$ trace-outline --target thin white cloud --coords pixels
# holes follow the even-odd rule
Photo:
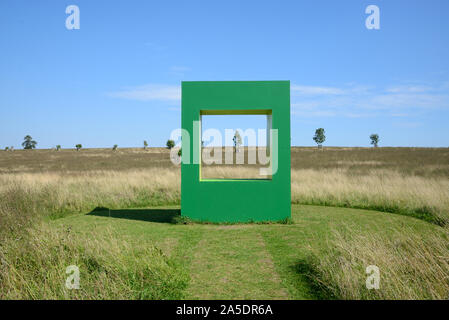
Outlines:
[[[112,97],[132,100],[145,101],[150,101],[154,100],[159,101],[181,101],[181,90],[180,86],[159,84],[148,84],[144,85],[125,89],[120,91],[114,92],[107,94]]]
[[[373,117],[383,116],[402,117],[406,117],[419,114],[433,110],[449,110],[449,92],[446,82],[438,85],[419,84],[407,85],[399,85],[382,88],[359,86],[352,84],[340,87],[328,87],[296,85],[292,85],[292,114],[304,117],[309,117],[338,116],[350,118]]]
[[[294,110],[294,109],[291,111],[292,115],[298,116],[309,117],[333,117],[337,115],[335,112],[329,111],[322,111],[306,110],[308,111],[300,110]]]
[[[408,85],[406,86],[402,85],[400,86],[396,86],[387,88],[386,90],[387,92],[396,93],[419,93],[431,91],[433,90],[433,88],[429,86],[417,85]]]
[[[421,85],[405,86],[401,85],[382,88],[359,86],[353,84],[340,87],[307,86],[303,85],[292,85],[292,115],[303,117],[333,117],[360,118],[384,116],[399,117],[404,118],[425,113],[432,110],[449,110],[449,91],[445,82],[438,86]],[[129,88],[107,94],[111,96],[117,98],[141,101],[161,101],[179,103],[181,99],[181,86],[173,85],[157,84],[153,83]]]
[[[169,70],[169,74],[174,76],[177,77],[184,77],[185,73],[191,71],[191,68],[184,66],[171,66]]]
[[[438,93],[425,93],[421,94],[413,93],[400,93],[396,94],[379,94],[371,96],[363,106],[369,109],[397,110],[398,109],[420,109],[424,110],[439,109],[449,109],[449,95]]]
[[[394,117],[408,117],[412,115],[413,114],[405,113],[392,113],[391,116]]]
[[[420,122],[397,122],[393,124],[393,125],[400,128],[415,128],[420,127],[424,124]]]
[[[344,93],[343,89],[331,87],[310,86],[298,85],[291,85],[291,91],[295,93],[306,95],[339,95]]]

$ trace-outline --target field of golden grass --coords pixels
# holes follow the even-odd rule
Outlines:
[[[45,290],[39,282],[28,283],[36,269],[49,263],[66,264],[70,259],[67,254],[72,253],[80,259],[78,263],[94,270],[88,283],[92,288],[79,297],[88,298],[178,298],[187,281],[172,261],[157,251],[146,252],[144,248],[123,249],[103,230],[91,241],[70,237],[70,232],[51,230],[44,221],[92,211],[99,207],[113,209],[136,208],[165,205],[180,205],[180,168],[170,163],[168,150],[161,148],[149,149],[120,149],[116,151],[103,149],[69,150],[17,150],[12,152],[0,151],[0,286],[10,288],[4,298],[24,297],[33,298],[64,298],[64,291]],[[396,298],[411,299],[431,298],[444,299],[449,293],[449,239],[449,149],[403,148],[326,148],[322,151],[314,148],[292,148],[292,203],[377,210],[415,217],[439,226],[438,233],[425,235],[398,224],[387,235],[384,231],[389,225],[381,225],[363,233],[363,226],[347,224],[331,231],[327,240],[329,249],[315,254],[316,259],[310,263],[310,278],[334,297],[360,299],[381,298],[392,299]],[[363,288],[363,266],[374,261],[384,270],[388,285],[381,291],[368,293]],[[203,170],[210,176],[222,178],[237,177],[250,178],[257,174],[257,167],[244,165],[230,166],[203,165]],[[156,284],[135,282],[149,264],[160,277]],[[154,260],[144,260],[133,269],[134,260],[128,256],[150,255]],[[111,264],[110,256],[116,254],[120,262],[117,267]],[[103,281],[110,281],[104,291],[94,289]],[[117,271],[118,278],[105,279],[105,273]],[[59,275],[49,276],[53,284],[61,280]],[[139,296],[139,288],[152,287]],[[164,285],[171,289],[162,294],[160,290]],[[110,253],[99,251],[98,247],[107,247]],[[119,255],[122,249],[126,251],[126,256]]]
[[[366,148],[329,148],[322,151],[311,148],[292,148],[292,203],[361,208],[410,215],[441,224],[449,222],[449,149],[387,148],[370,149]],[[170,163],[168,150],[162,148],[146,149],[123,149],[116,151],[102,149],[49,151],[43,150],[0,152],[0,192],[4,193],[12,188],[23,188],[28,194],[35,193],[37,199],[41,198],[47,211],[64,213],[85,211],[98,206],[117,208],[122,207],[180,203],[180,168]],[[243,165],[202,165],[202,176],[220,178],[257,178],[259,166]]]

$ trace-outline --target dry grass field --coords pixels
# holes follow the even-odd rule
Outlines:
[[[300,298],[322,297],[365,299],[377,298],[440,299],[449,297],[449,243],[448,239],[449,205],[449,148],[327,148],[323,149],[292,147],[292,196],[294,224],[281,231],[280,226],[251,228],[255,237],[244,241],[256,241],[252,250],[265,250],[261,255],[269,254],[268,263],[279,276],[279,284],[261,284],[259,298],[281,297]],[[142,227],[136,222],[131,233],[126,233],[126,224],[114,234],[117,223],[110,221],[107,227],[99,228],[100,218],[87,225],[84,219],[93,219],[85,214],[97,208],[107,208],[118,213],[121,209],[180,205],[180,169],[169,161],[169,150],[162,148],[105,150],[104,149],[62,150],[30,150],[0,151],[0,278],[1,298],[140,298],[151,299],[197,297],[196,287],[217,282],[202,270],[197,270],[203,277],[189,277],[184,266],[184,250],[192,250],[201,244],[204,226],[194,226],[191,233],[185,233],[178,225],[179,240],[153,239],[146,245],[138,245],[132,235]],[[77,262],[92,271],[84,291],[74,296],[60,288],[54,289],[64,276],[56,272],[71,260],[72,254]],[[363,266],[376,262],[385,271],[385,288],[376,292],[367,292],[362,285],[365,275]],[[248,178],[256,174],[254,166],[239,165],[235,167],[221,166],[203,166],[210,176]],[[249,285],[233,296],[220,287],[215,297],[238,297],[249,289]],[[163,249],[173,240],[177,249],[173,259]],[[289,246],[282,246],[275,232],[284,232],[289,238]],[[301,256],[300,279],[290,266]],[[29,279],[40,278],[43,265],[48,271],[46,283]],[[280,287],[270,296],[263,296],[266,286]],[[338,211],[352,208],[377,210],[370,214],[365,211]],[[313,205],[345,208],[332,209],[303,206],[298,205]],[[250,267],[252,257],[247,260],[233,261]],[[86,234],[85,238],[73,236],[72,227],[77,233]],[[229,230],[231,239],[240,237]],[[157,229],[163,236],[168,230]],[[316,246],[309,241],[316,236]],[[191,267],[201,267],[190,260]],[[73,221],[68,228],[64,221]],[[297,244],[290,248],[290,240]],[[221,250],[218,244],[212,250]],[[222,263],[217,255],[216,264]],[[302,229],[309,224],[312,229]],[[314,233],[303,239],[308,232]],[[262,275],[254,273],[255,279]],[[113,272],[115,277],[106,277]]]
[[[322,151],[312,148],[292,148],[292,203],[347,207],[377,210],[414,216],[443,225],[449,219],[449,149],[413,148],[326,148]],[[0,151],[0,190],[6,191],[12,188],[22,188],[45,197],[45,208],[53,215],[64,214],[68,212],[81,212],[97,206],[117,208],[180,203],[180,168],[171,163],[168,150],[161,148],[145,149],[120,149],[116,151],[103,149],[69,150],[54,151],[48,150],[20,150],[12,152]],[[258,175],[259,165],[203,165],[202,174],[207,177],[228,178],[252,178]]]

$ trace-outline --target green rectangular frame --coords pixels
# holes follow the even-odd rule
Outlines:
[[[217,222],[279,221],[291,216],[291,209],[290,110],[290,81],[189,81],[182,83],[182,129],[189,135],[183,135],[182,144],[183,151],[189,148],[191,152],[183,152],[181,167],[181,214],[195,220]],[[200,121],[201,115],[234,114],[272,114],[271,127],[278,130],[278,141],[277,172],[269,179],[241,180],[200,180],[200,164],[193,161],[201,155],[193,155],[193,142],[200,143],[201,131],[193,125],[195,121]]]

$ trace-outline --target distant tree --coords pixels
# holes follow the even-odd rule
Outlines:
[[[115,144],[112,149],[114,151],[116,151],[118,147],[118,146],[119,145]]]
[[[378,134],[371,134],[370,136],[371,142],[370,142],[374,147],[378,147],[378,144],[380,139]]]
[[[182,149],[181,147],[178,151],[178,156],[181,156],[182,154]]]
[[[75,146],[77,151],[78,151],[82,148],[82,144],[76,144]]]
[[[322,148],[322,144],[323,144],[326,138],[325,134],[325,130],[322,128],[318,128],[317,130],[316,128],[315,134],[313,138],[313,139],[317,144],[318,148]]]
[[[24,143],[23,141],[22,145],[24,148],[25,149],[34,149],[36,147],[37,143],[38,142],[34,141],[30,135],[26,135],[24,138]]]
[[[9,151],[9,147],[7,147],[9,146],[5,147],[5,151]]]
[[[148,143],[145,139],[143,142],[144,148],[145,151],[148,146]]]
[[[234,146],[234,150],[236,153],[239,149],[242,143],[242,139],[240,134],[238,130],[236,130],[233,139]]]
[[[61,145],[56,145],[56,151],[59,151],[61,149]]]
[[[174,140],[170,140],[171,139],[167,140],[167,141],[166,145],[168,149],[172,149],[175,145],[175,144]]]

